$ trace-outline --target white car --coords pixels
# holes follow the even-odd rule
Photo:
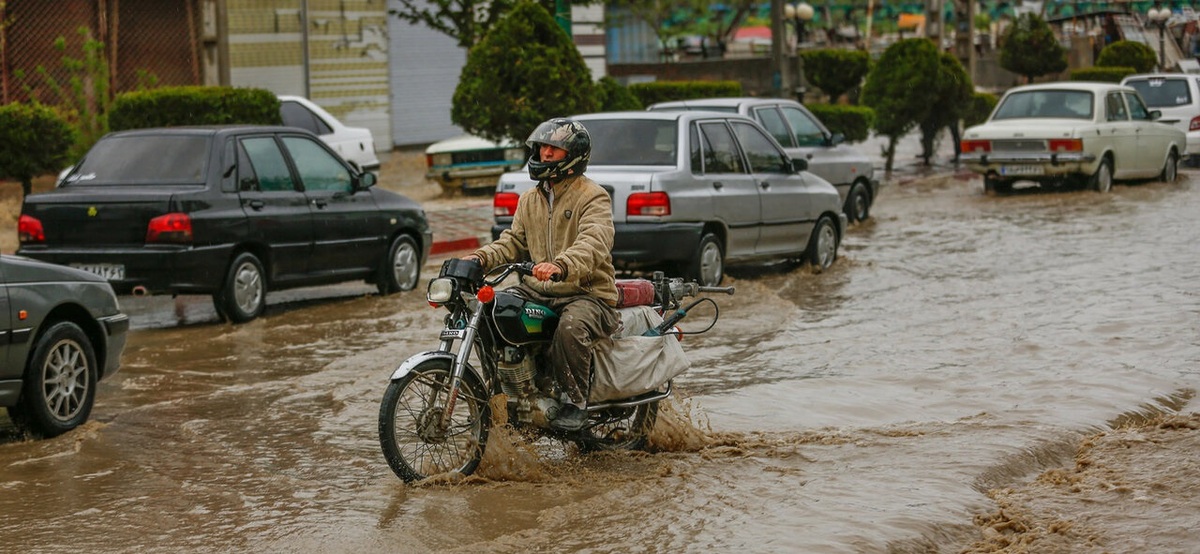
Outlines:
[[[306,129],[317,135],[356,169],[362,172],[378,173],[380,162],[376,154],[373,136],[368,128],[357,127],[348,127],[318,105],[303,97],[280,95],[281,113],[284,125]]]
[[[961,142],[963,162],[972,170],[983,175],[986,192],[1008,193],[1016,181],[1032,181],[1042,185],[1084,184],[1096,191],[1107,192],[1115,179],[1126,180],[1160,178],[1167,182],[1175,180],[1179,161],[1188,145],[1185,132],[1158,120],[1162,113],[1150,110],[1134,88],[1111,83],[1079,82],[1059,82],[1016,87],[1008,90],[1000,100],[986,123],[965,129]]]
[[[479,190],[492,190],[503,173],[520,170],[526,159],[526,149],[516,142],[497,143],[474,135],[463,135],[434,143],[425,149],[427,167],[426,178],[436,181],[448,192]]]
[[[1121,84],[1132,87],[1137,90],[1150,109],[1161,111],[1162,115],[1159,122],[1170,123],[1187,134],[1187,144],[1186,155],[1191,156],[1200,154],[1200,75],[1173,73],[1131,75],[1123,79]]]

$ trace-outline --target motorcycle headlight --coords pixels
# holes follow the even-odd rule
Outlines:
[[[442,304],[454,298],[456,292],[456,284],[454,280],[449,278],[438,278],[430,280],[427,291],[427,300],[432,303]]]

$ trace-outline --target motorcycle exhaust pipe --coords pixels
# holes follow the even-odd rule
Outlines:
[[[149,293],[145,286],[139,285],[133,287],[132,292],[133,296],[147,296]]]

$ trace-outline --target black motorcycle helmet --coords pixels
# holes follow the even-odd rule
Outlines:
[[[565,178],[582,174],[586,168],[590,157],[591,146],[590,135],[584,126],[579,122],[564,118],[555,118],[542,123],[533,131],[525,143],[532,151],[528,166],[530,178],[539,181],[559,181]],[[552,162],[541,162],[540,146],[543,144],[554,146],[564,150],[568,153],[564,159]]]

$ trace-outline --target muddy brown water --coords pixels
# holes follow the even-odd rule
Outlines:
[[[693,365],[655,431],[653,452],[583,455],[557,443],[521,444],[497,435],[477,477],[406,486],[390,472],[377,446],[377,407],[390,372],[403,358],[434,346],[442,312],[427,307],[420,291],[380,299],[366,287],[333,287],[274,306],[265,318],[240,326],[216,324],[208,299],[122,300],[135,319],[121,374],[102,385],[91,423],[58,439],[30,441],[0,426],[0,539],[6,551],[23,552],[708,552],[957,552],[980,536],[972,517],[997,510],[987,490],[1024,484],[1047,469],[1069,464],[1081,437],[1129,418],[1194,408],[1190,397],[1200,385],[1200,256],[1200,174],[1184,173],[1179,182],[1117,186],[1112,193],[1023,191],[1001,198],[983,196],[980,181],[944,178],[885,188],[871,221],[851,228],[838,262],[824,274],[778,267],[732,271],[735,298],[718,297],[721,318],[713,332],[684,340]],[[1195,525],[1157,525],[1163,542],[1187,553],[1200,545]],[[1117,536],[1144,533],[1132,516],[1108,531]],[[1162,516],[1145,503],[1146,517]]]

